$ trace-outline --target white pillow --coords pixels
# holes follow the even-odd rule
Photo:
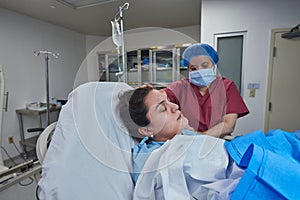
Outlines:
[[[39,195],[40,199],[61,199],[65,200],[86,199],[132,199],[133,189],[133,184],[131,174],[132,169],[131,158],[131,149],[134,144],[133,140],[129,137],[126,129],[121,126],[116,110],[119,92],[131,89],[133,89],[125,83],[91,82],[80,86],[69,95],[67,104],[62,107],[59,118],[51,143],[45,157],[42,167],[42,177],[39,183],[40,191]]]

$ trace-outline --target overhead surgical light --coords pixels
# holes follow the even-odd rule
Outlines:
[[[55,0],[58,2],[75,9],[85,8],[87,7],[96,6],[101,4],[113,2],[118,1],[120,0]]]

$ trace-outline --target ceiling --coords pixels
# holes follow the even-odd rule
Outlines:
[[[119,0],[94,6],[76,9],[60,3],[55,0],[0,0],[0,7],[10,10],[35,18],[54,24],[88,35],[111,36],[111,23],[118,11],[120,6],[127,2],[129,3],[129,8],[123,12],[124,31],[144,27],[152,27],[175,28],[187,26],[200,25],[201,9],[201,0],[123,0]]]

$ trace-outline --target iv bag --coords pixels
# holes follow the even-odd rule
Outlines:
[[[118,51],[119,49],[119,48],[121,45],[121,35],[120,28],[119,24],[117,20],[113,21],[111,21],[112,27],[112,38],[113,42],[117,47]]]

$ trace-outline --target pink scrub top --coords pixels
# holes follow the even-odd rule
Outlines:
[[[242,117],[249,113],[249,111],[238,91],[236,86],[233,81],[230,80],[223,77],[217,77],[215,81],[211,83],[208,90],[205,95],[201,95],[199,91],[197,86],[189,82],[188,78],[182,79],[178,81],[173,83],[168,87],[163,89],[167,94],[170,101],[177,104],[185,117],[189,120],[189,125],[199,132],[203,132],[214,126],[222,121],[224,115],[234,113],[238,114],[238,117]]]

